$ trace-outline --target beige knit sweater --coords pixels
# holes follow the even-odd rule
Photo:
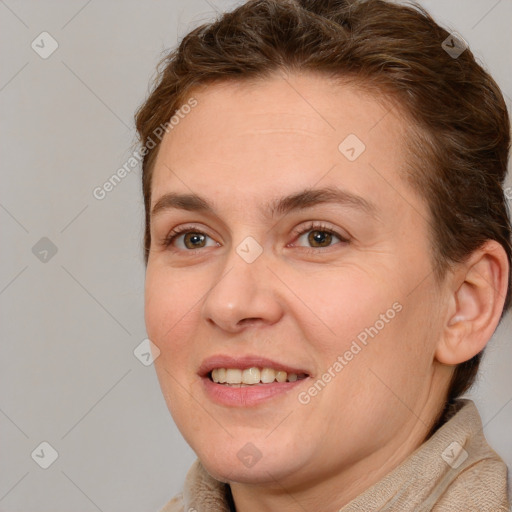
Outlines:
[[[340,509],[339,512],[428,512],[508,512],[510,508],[507,496],[507,466],[486,442],[480,417],[474,403],[469,400],[459,400],[459,410],[425,442],[403,462],[386,476]],[[183,491],[166,504],[160,512],[230,512],[226,491],[226,485],[212,478],[197,459],[187,474]]]

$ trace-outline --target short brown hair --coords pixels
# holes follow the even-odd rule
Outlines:
[[[451,34],[438,25],[422,7],[396,4],[382,0],[250,0],[231,12],[225,13],[217,20],[194,29],[161,62],[152,92],[136,114],[136,125],[142,144],[146,143],[157,128],[170,120],[194,88],[221,81],[263,79],[280,70],[319,73],[331,77],[351,80],[381,96],[392,98],[413,120],[407,142],[410,152],[406,178],[413,188],[425,198],[429,207],[433,269],[436,277],[441,280],[454,263],[463,261],[489,239],[498,241],[504,248],[511,263],[510,223],[508,207],[503,189],[510,146],[510,122],[505,102],[498,86],[489,74],[478,64],[469,48],[454,59],[441,45]],[[152,169],[160,142],[144,155],[142,179],[146,218],[144,246],[146,265],[150,246],[150,214]],[[449,402],[463,394],[474,382],[482,353],[456,367],[448,394]],[[511,305],[510,275],[502,316]]]

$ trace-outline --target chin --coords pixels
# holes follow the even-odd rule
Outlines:
[[[274,445],[260,451],[247,442],[242,449],[236,450],[233,445],[206,453],[196,452],[202,464],[211,476],[223,483],[273,484],[298,471],[303,464],[297,459],[297,454],[281,452],[277,452]]]
[[[283,475],[281,470],[273,465],[265,464],[260,461],[252,467],[246,467],[240,464],[235,467],[227,464],[219,464],[219,461],[212,461],[200,459],[205,468],[212,477],[222,482],[227,483],[263,484],[274,483],[277,478],[281,479]]]

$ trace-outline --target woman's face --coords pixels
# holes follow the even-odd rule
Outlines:
[[[256,85],[229,83],[211,85],[193,94],[198,104],[164,137],[155,166],[152,187],[151,246],[146,277],[145,314],[148,336],[161,352],[155,364],[164,397],[176,424],[207,470],[218,480],[290,486],[325,479],[334,474],[367,475],[367,470],[400,460],[422,442],[441,403],[449,375],[434,361],[442,300],[432,275],[426,204],[399,176],[405,161],[402,139],[408,128],[403,116],[350,86],[337,86],[315,75],[276,77]],[[209,378],[214,368],[214,377],[231,383],[216,383]]]

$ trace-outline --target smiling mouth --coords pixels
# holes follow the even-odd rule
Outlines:
[[[288,373],[283,370],[276,370],[272,368],[264,368],[252,367],[247,369],[225,368],[215,368],[207,374],[208,378],[215,383],[228,386],[239,387],[265,385],[277,382],[293,382],[307,378],[309,376],[304,373]]]

